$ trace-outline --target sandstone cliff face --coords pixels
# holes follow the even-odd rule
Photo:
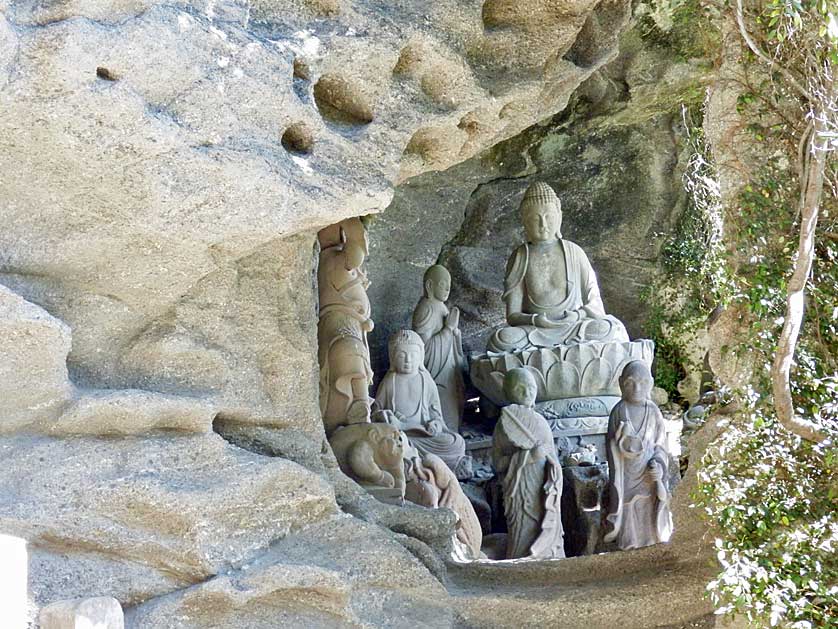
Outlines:
[[[630,8],[626,0],[388,2],[329,0],[158,2],[151,0],[60,0],[49,2],[0,0],[0,324],[4,356],[0,426],[0,528],[30,540],[33,608],[64,596],[115,595],[128,607],[132,626],[230,627],[223,607],[257,627],[279,609],[290,624],[388,626],[451,625],[451,601],[429,570],[439,571],[426,544],[449,536],[452,522],[429,516],[409,521],[368,502],[336,469],[324,442],[317,404],[314,232],[345,217],[380,212],[389,204],[396,185],[422,173],[449,168],[563,109],[578,85],[613,57]],[[273,447],[255,447],[255,426],[273,428]],[[211,432],[214,426],[250,448],[243,450]]]
[[[316,413],[316,372],[312,356],[314,309],[311,290],[313,231],[346,217],[384,210],[396,183],[410,176],[451,166],[563,109],[574,89],[616,53],[617,37],[629,14],[625,0],[554,2],[351,2],[340,0],[166,3],[143,0],[0,2],[0,192],[4,227],[0,236],[0,281],[72,327],[74,338],[68,364],[73,381],[85,387],[133,387],[214,397],[223,413],[240,419],[320,431]],[[286,128],[298,130],[282,143]]]

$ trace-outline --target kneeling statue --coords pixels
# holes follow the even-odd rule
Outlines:
[[[618,319],[605,313],[595,273],[584,251],[575,243],[561,238],[561,203],[552,188],[544,182],[536,182],[529,187],[521,203],[520,210],[528,241],[518,246],[508,261],[503,294],[508,326],[496,331],[489,340],[486,350],[497,353],[504,353],[590,341],[608,342],[630,340],[625,327]]]
[[[508,530],[506,558],[530,557],[543,559],[564,557],[564,538],[560,509],[563,479],[552,432],[545,418],[533,409],[538,389],[535,380],[527,368],[514,368],[504,378],[504,394],[513,403],[502,409],[493,435],[493,463],[498,474],[502,476],[504,507]]]

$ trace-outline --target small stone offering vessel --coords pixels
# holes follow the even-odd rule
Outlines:
[[[673,528],[670,506],[671,497],[666,483],[669,473],[670,456],[666,448],[667,442],[665,424],[659,409],[649,398],[654,382],[648,364],[642,361],[632,361],[624,367],[619,380],[622,397],[610,413],[607,435],[607,453],[609,469],[609,503],[607,523],[611,530],[605,535],[604,542],[609,543],[615,542],[620,549],[631,549],[669,541]]]
[[[501,476],[508,533],[507,544],[507,558],[531,557],[536,558],[565,558],[563,530],[560,511],[562,487],[562,472],[551,430],[545,418],[533,409],[537,391],[535,379],[525,367],[509,370],[504,380],[504,393],[513,403],[503,408],[493,435],[493,460],[496,471]]]

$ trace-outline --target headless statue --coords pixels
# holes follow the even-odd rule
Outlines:
[[[412,324],[413,330],[419,334],[425,345],[425,365],[437,386],[444,421],[452,431],[458,432],[464,408],[465,392],[463,373],[466,368],[466,363],[462,348],[461,333],[458,326],[459,320],[459,311],[455,306],[449,310],[445,304],[450,292],[451,280],[449,272],[442,265],[433,265],[426,271],[423,282],[424,292],[413,313]]]
[[[666,485],[670,458],[666,447],[667,441],[664,421],[658,408],[650,398],[653,382],[649,366],[643,361],[632,361],[626,365],[620,377],[622,400],[615,405],[610,414],[607,435],[607,451],[609,470],[609,505],[607,521],[611,528],[603,540],[608,543],[615,541],[620,549],[631,549],[669,541],[673,528],[670,506],[670,494]]]
[[[629,341],[626,329],[618,319],[605,313],[595,273],[584,251],[576,244],[561,238],[561,203],[550,185],[538,181],[529,187],[521,203],[521,214],[528,240],[515,249],[507,264],[503,298],[506,305],[507,326],[495,332],[488,342],[487,351],[502,353],[591,341]]]
[[[437,387],[424,365],[424,344],[418,334],[410,330],[400,330],[391,335],[388,345],[390,368],[378,387],[376,401],[379,410],[373,418],[377,421],[384,421],[405,432],[410,442],[422,456],[432,454],[438,456],[461,480],[472,477],[471,458],[466,456],[464,438],[449,429],[443,420]]]
[[[507,546],[507,558],[531,557],[544,559],[565,557],[563,531],[560,508],[563,478],[551,430],[545,418],[534,410],[537,388],[535,380],[526,368],[515,368],[508,372],[504,381],[504,396],[513,403],[503,408],[493,436],[493,461],[497,473],[502,476],[505,515],[508,529]]]

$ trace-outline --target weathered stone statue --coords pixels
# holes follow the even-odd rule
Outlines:
[[[405,449],[406,487],[406,498],[412,502],[430,508],[449,508],[457,514],[459,519],[456,530],[457,541],[466,549],[465,557],[469,559],[479,559],[482,541],[482,529],[478,518],[470,501],[463,491],[455,475],[440,458],[432,454],[421,456],[416,448],[409,446]]]
[[[390,368],[378,387],[376,401],[379,408],[375,420],[386,422],[405,432],[409,440],[423,456],[430,454],[438,456],[461,480],[472,476],[471,459],[465,455],[465,443],[463,437],[448,428],[442,418],[441,407],[436,385],[424,365],[424,344],[420,336],[411,330],[400,330],[391,335],[388,345]]]
[[[466,368],[466,363],[462,348],[461,333],[459,329],[459,309],[454,307],[449,310],[445,304],[450,292],[451,277],[446,268],[440,265],[433,265],[425,273],[423,283],[424,294],[414,310],[412,320],[413,330],[419,334],[425,344],[425,365],[437,386],[443,418],[448,427],[454,432],[458,432],[463,412],[465,399],[463,373]]]
[[[538,558],[564,558],[564,538],[560,510],[562,487],[562,473],[551,430],[543,416],[535,411],[536,385],[534,378],[526,368],[515,368],[506,375],[504,385],[505,396],[514,403],[503,408],[495,429],[493,440],[493,461],[497,473],[502,476],[504,507],[508,530],[507,558],[531,557]]]
[[[491,352],[509,352],[541,347],[552,347],[587,341],[629,341],[626,329],[618,319],[605,313],[595,274],[584,251],[574,243],[561,238],[561,203],[550,186],[542,182],[535,182],[528,189],[519,208],[528,239],[516,249],[508,261],[503,295],[508,326],[495,332],[490,339],[487,348]]]
[[[358,218],[352,218],[323,230],[319,234],[321,249],[318,272],[319,297],[320,303],[318,330],[318,354],[320,369],[320,406],[327,435],[340,425],[370,421],[369,385],[373,382],[366,334],[373,329],[370,305],[366,291],[369,284],[362,267],[367,251],[366,234],[365,229]]]
[[[666,448],[667,441],[665,424],[659,409],[650,399],[653,381],[649,367],[644,361],[632,361],[625,366],[620,377],[621,399],[610,413],[607,436],[607,453],[609,469],[609,505],[607,521],[611,528],[604,539],[607,543],[615,541],[620,549],[631,549],[668,541],[673,529],[670,507],[670,495],[666,484],[670,458]]]
[[[361,423],[339,427],[332,432],[329,442],[341,469],[346,475],[362,484],[398,490],[402,499],[405,495],[405,483],[404,440],[399,430],[389,425],[378,423]]]

